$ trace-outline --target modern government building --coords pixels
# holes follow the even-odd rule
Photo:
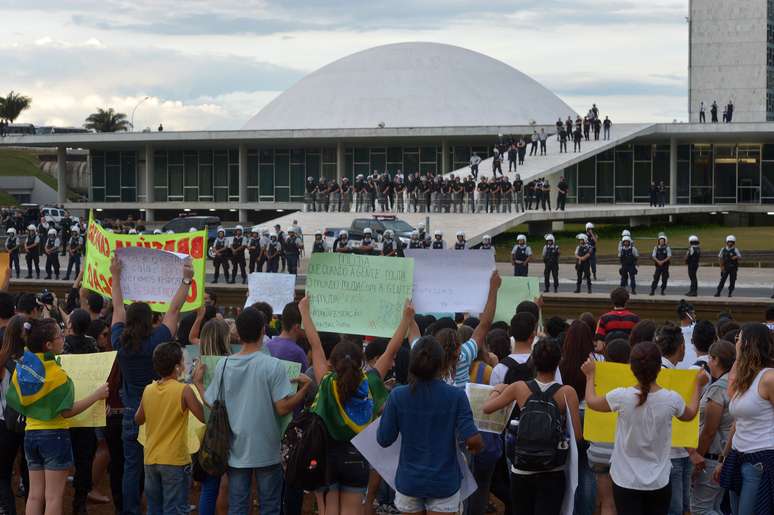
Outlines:
[[[531,134],[534,127],[554,134],[556,120],[578,115],[554,93],[518,70],[482,54],[454,46],[432,43],[400,43],[373,48],[342,58],[304,77],[247,121],[240,130],[212,131],[102,133],[7,136],[0,145],[57,148],[58,201],[71,209],[96,208],[115,215],[131,213],[151,221],[170,219],[185,209],[214,212],[226,220],[252,221],[259,211],[302,209],[306,177],[344,178],[377,171],[412,173],[446,173],[465,168],[473,151],[486,159],[495,143],[512,135]],[[523,179],[548,176],[554,186],[559,175],[566,176],[570,185],[569,202],[587,205],[647,203],[650,181],[665,181],[671,204],[723,205],[745,205],[749,211],[774,212],[774,124],[766,122],[774,118],[774,29],[772,1],[726,2],[719,0],[692,0],[690,22],[689,123],[616,124],[613,116],[612,140],[586,145],[581,154],[558,154],[558,143],[549,148],[550,159],[520,169]],[[77,149],[87,150],[88,190],[78,202],[68,195],[68,154]],[[710,124],[709,105],[714,101],[724,106],[730,99],[736,105],[733,123]],[[707,124],[698,123],[698,105],[702,100],[707,107]],[[758,38],[753,53],[746,42]]]

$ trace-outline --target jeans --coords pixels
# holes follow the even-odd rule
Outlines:
[[[634,490],[621,487],[613,482],[613,491],[616,509],[618,514],[625,515],[665,515],[668,513],[671,493],[671,488],[669,484],[658,490]]]
[[[110,485],[113,503],[115,512],[120,514],[123,506],[123,492],[122,488],[124,464],[124,457],[122,437],[122,414],[112,414],[107,416],[107,424],[105,434],[105,438],[109,449],[110,459],[108,469],[110,477]]]
[[[87,496],[92,487],[92,464],[96,451],[97,443],[94,429],[89,427],[77,427],[69,429],[72,446],[75,470],[73,483],[74,491],[73,506],[85,506]]]
[[[763,466],[760,462],[755,464],[749,463],[744,463],[741,465],[742,485],[741,493],[737,494],[732,491],[730,493],[732,510],[735,515],[751,515],[754,513],[757,495],[763,472]]]
[[[579,450],[578,471],[578,485],[575,494],[574,510],[573,511],[574,515],[593,515],[596,505],[596,493],[597,487],[596,480],[596,476],[589,466],[587,455],[588,444],[583,444]],[[581,413],[586,411],[582,409]]]
[[[216,505],[220,486],[221,478],[220,476],[212,476],[208,475],[201,484],[201,488],[198,511],[200,515],[214,515],[216,511]]]
[[[690,488],[692,465],[689,456],[682,458],[675,458],[671,459],[672,467],[670,473],[671,497],[669,508],[669,515],[681,515],[690,510]]]
[[[261,515],[280,515],[283,483],[283,475],[281,466],[277,464],[259,468],[235,468],[229,467],[228,471],[229,487],[229,504],[228,511],[229,515],[245,515],[251,511],[250,500],[251,484],[254,473],[256,478]]]
[[[30,470],[39,471],[47,470],[58,471],[69,470],[73,465],[73,456],[69,432],[65,429],[55,429],[51,430],[29,430],[25,432],[24,443],[25,456]]]
[[[7,429],[4,421],[0,421],[0,514],[16,515],[15,500],[12,485],[13,470],[16,457],[19,453],[19,449],[23,447],[24,438],[24,434],[12,432]],[[24,473],[22,477],[26,477],[25,484],[26,491],[29,491],[29,483],[28,474]]]
[[[147,515],[187,515],[189,511],[188,497],[191,475],[191,465],[169,465],[154,464],[145,466],[145,490],[147,502]]]
[[[467,499],[467,509],[464,515],[485,515],[490,495],[490,489],[497,462],[493,463],[484,463],[473,456],[471,466],[472,472],[478,486],[477,490]]]
[[[564,471],[556,471],[529,475],[511,474],[511,481],[512,511],[513,515],[560,515],[566,481]]]
[[[124,467],[122,484],[123,500],[123,515],[140,515],[140,499],[143,482],[143,447],[137,442],[138,428],[134,421],[135,410],[127,408],[123,415],[122,426],[122,434],[124,458]]]
[[[711,478],[718,461],[705,459],[705,468],[692,481],[691,504],[691,510],[692,515],[722,515],[721,507],[724,491],[722,487]]]

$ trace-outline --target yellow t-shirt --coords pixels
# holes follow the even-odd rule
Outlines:
[[[188,410],[182,409],[182,400],[183,392],[187,385],[176,380],[167,380],[163,381],[155,381],[147,386],[144,391],[141,403],[145,413],[145,424],[146,438],[144,450],[144,464],[173,465],[186,465],[191,463],[191,457],[188,451],[187,441],[188,423]]]
[[[68,419],[66,419],[60,415],[57,415],[56,417],[50,420],[41,420],[28,417],[26,419],[25,431],[40,430],[68,429],[70,427]]]

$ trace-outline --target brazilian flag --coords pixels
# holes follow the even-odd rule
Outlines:
[[[372,370],[362,375],[361,380],[356,392],[346,403],[342,403],[339,395],[336,375],[332,371],[325,375],[321,382],[311,410],[322,418],[331,437],[338,441],[349,441],[369,425],[378,415],[389,394],[377,371]]]
[[[45,421],[54,419],[63,411],[72,408],[74,401],[74,386],[72,381],[61,367],[58,361],[52,353],[34,353],[27,350],[16,364],[7,396],[7,401],[12,408],[27,417]]]

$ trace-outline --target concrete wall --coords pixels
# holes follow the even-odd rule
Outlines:
[[[66,163],[67,169],[67,186],[69,190],[77,192],[87,197],[91,179],[91,175],[88,162],[82,161],[69,161]],[[43,172],[57,179],[57,162],[44,161],[40,163],[40,167]]]
[[[35,177],[23,176],[0,176],[0,190],[12,195],[17,194],[30,194],[30,202],[40,204],[52,204],[57,203],[57,192],[49,186]]]
[[[766,121],[767,55],[767,0],[690,0],[690,59],[689,82],[690,122],[699,121],[699,105],[701,101],[705,102],[707,122],[710,121],[710,106],[714,100],[719,104],[718,119],[722,121],[723,106],[730,100],[734,103],[733,121],[758,122]]]

